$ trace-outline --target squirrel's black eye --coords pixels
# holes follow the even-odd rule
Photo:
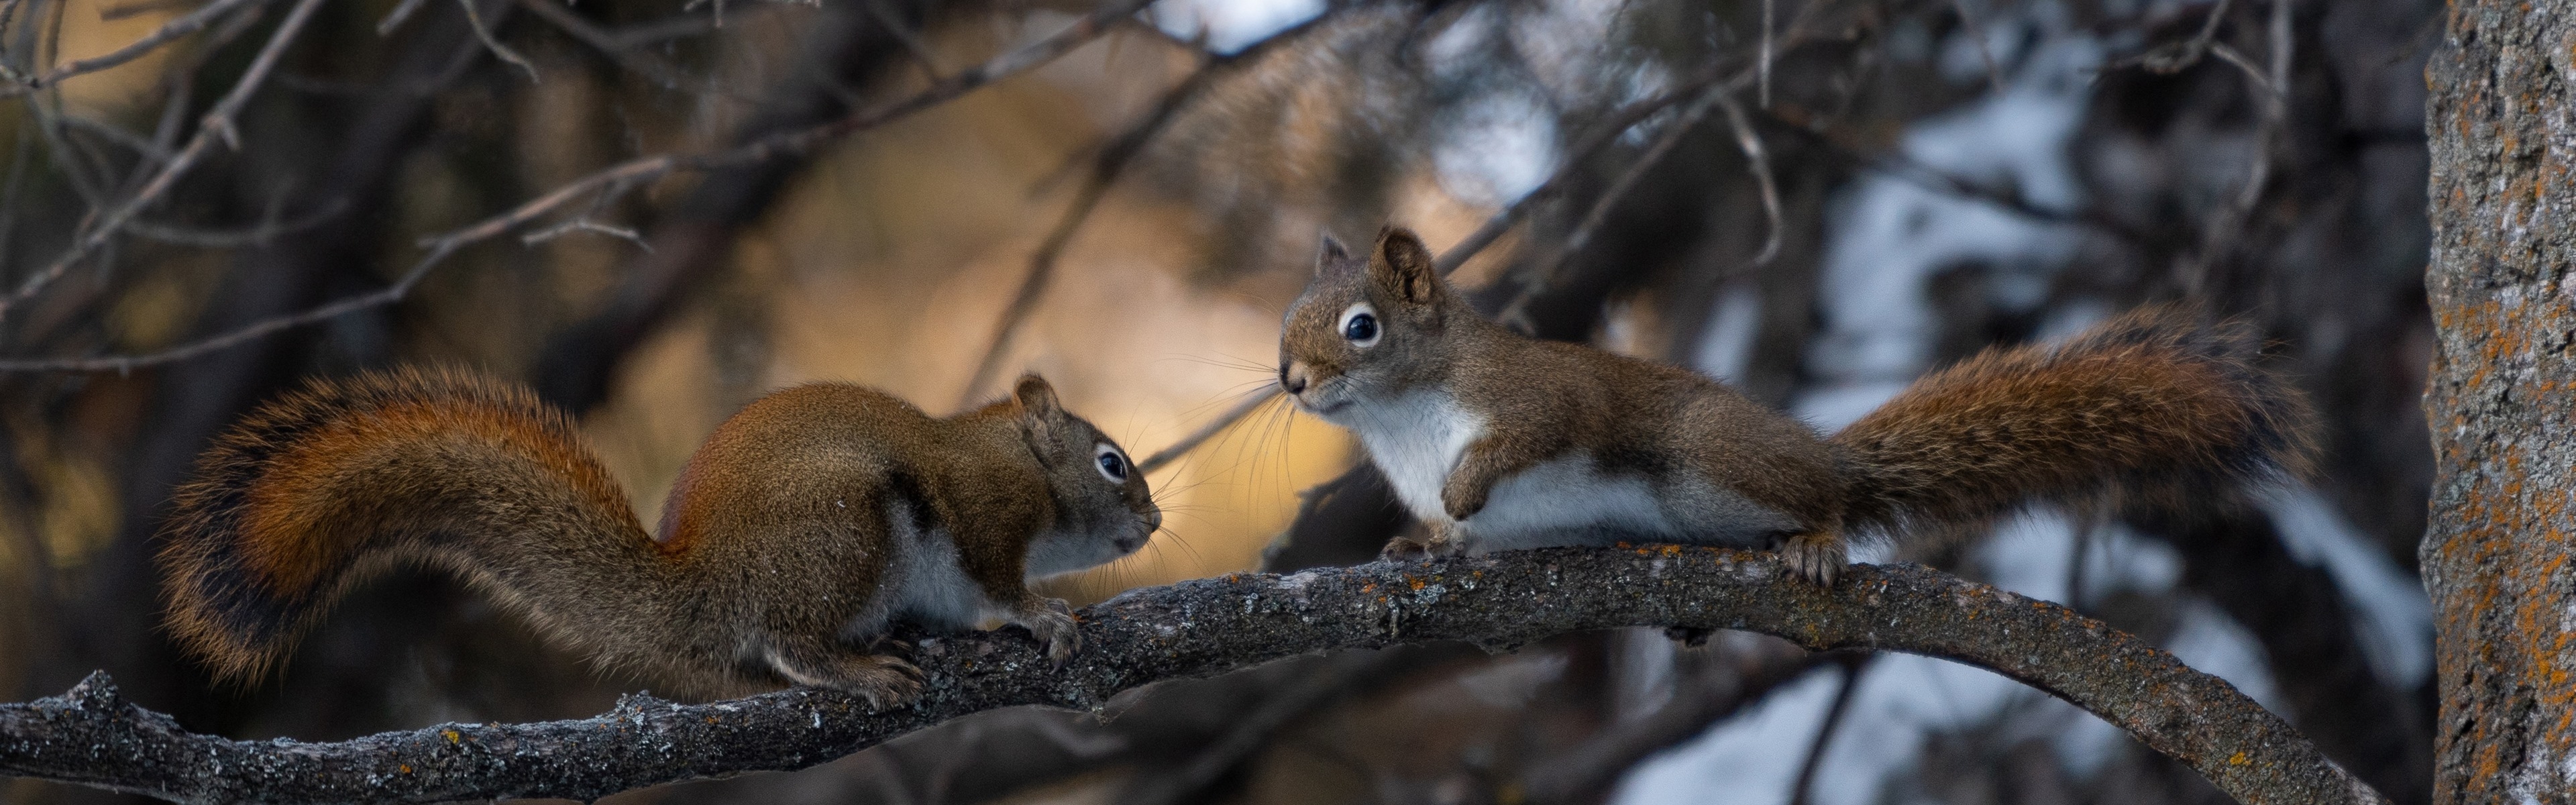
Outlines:
[[[1120,455],[1114,452],[1103,452],[1097,458],[1097,463],[1102,473],[1112,481],[1124,482],[1128,474],[1125,461]]]
[[[1345,324],[1343,334],[1347,340],[1364,343],[1373,341],[1379,334],[1378,323],[1373,315],[1366,313],[1360,313],[1349,318]]]

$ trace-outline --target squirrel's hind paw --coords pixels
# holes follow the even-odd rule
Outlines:
[[[908,705],[920,695],[922,688],[922,672],[911,663],[897,657],[879,654],[854,653],[835,656],[819,662],[795,665],[779,664],[777,669],[795,684],[839,690],[863,698],[873,711],[884,711]]]
[[[1848,562],[1846,545],[1838,535],[1808,531],[1791,537],[1778,549],[1784,564],[1797,576],[1825,587],[1830,587]]]
[[[1455,533],[1457,526],[1453,524],[1425,521],[1426,534],[1419,536],[1401,534],[1391,539],[1382,549],[1380,558],[1389,561],[1406,561],[1455,556],[1464,554],[1464,546]]]
[[[1039,596],[1032,593],[1026,597],[1009,622],[1029,630],[1040,641],[1046,644],[1046,653],[1050,661],[1059,666],[1063,665],[1079,647],[1078,623],[1072,614],[1068,604],[1064,600]]]

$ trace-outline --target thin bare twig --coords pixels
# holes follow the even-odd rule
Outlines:
[[[997,373],[1014,337],[1034,311],[1053,278],[1060,257],[1111,187],[1149,142],[1220,79],[1245,65],[1257,63],[1262,56],[1323,28],[1342,10],[1336,7],[1230,54],[1209,56],[1192,74],[1164,94],[1150,113],[1095,154],[1083,185],[1030,259],[1030,269],[995,324],[994,332],[961,392],[959,407],[971,406]]]
[[[2198,297],[2206,292],[2211,281],[2210,273],[2223,254],[2233,247],[2268,184],[2273,150],[2278,144],[2288,113],[2288,97],[2294,43],[2290,0],[2273,0],[2268,27],[2269,75],[2253,69],[2251,61],[2231,51],[2220,52],[2221,57],[2243,69],[2263,104],[2256,128],[2247,173],[2236,194],[2214,213],[2197,250],[2175,264],[2176,278],[2187,296]],[[2222,45],[2211,45],[2213,53]]]
[[[374,29],[381,36],[388,35],[406,21],[420,8],[425,5],[426,0],[403,0],[382,18]]]
[[[533,245],[553,240],[576,231],[600,234],[628,241],[648,253],[654,252],[653,247],[635,229],[598,223],[584,216],[521,237],[522,245]]]
[[[67,126],[85,131],[135,152],[147,163],[167,163],[174,155],[156,142],[112,124],[76,115],[59,115],[59,121]]]
[[[2173,74],[2196,64],[2215,44],[2218,27],[2227,15],[2231,0],[2218,0],[2205,17],[2199,31],[2191,39],[2150,50],[2133,58],[2114,62],[2112,66],[2135,64],[2160,74]]]
[[[1857,654],[1845,657],[1841,662],[1843,672],[1836,694],[1819,726],[1793,784],[1788,800],[1788,805],[1808,805],[1812,800],[1813,785],[1832,740],[1849,711],[1849,706],[1859,686],[1861,677],[1874,655]]]
[[[1987,41],[1987,34],[1968,5],[1971,0],[1953,0],[1953,6],[1961,21],[1963,32],[1969,36],[1974,45],[1989,79],[1990,91],[1999,92],[2003,89],[2004,81],[2001,69]]]
[[[1748,75],[1727,76],[1723,60],[1715,60],[1679,84],[1658,95],[1626,105],[1604,115],[1594,128],[1570,147],[1557,170],[1538,186],[1490,216],[1482,226],[1435,259],[1435,268],[1443,274],[1452,273],[1467,260],[1494,242],[1519,221],[1535,201],[1551,198],[1561,192],[1563,184],[1590,155],[1605,147],[1630,128],[1666,108],[1691,98],[1724,80],[1732,87],[1752,78]]]
[[[217,139],[238,147],[233,121],[316,10],[322,0],[299,0],[229,93],[219,100],[203,117],[197,131],[183,149],[162,166],[162,170],[130,198],[89,227],[64,254],[23,282],[7,299],[0,299],[0,319],[94,252],[109,243],[140,211],[159,200],[202,156]]]
[[[1587,247],[1600,228],[1605,225],[1612,209],[1697,126],[1708,110],[1726,91],[1721,87],[1713,87],[1703,91],[1698,99],[1685,106],[1677,118],[1666,123],[1665,130],[1599,195],[1578,224],[1555,250],[1554,257],[1542,263],[1532,263],[1533,269],[1514,296],[1496,315],[1497,321],[1519,322],[1525,314],[1526,306],[1553,285],[1573,257]]]
[[[1100,36],[1153,0],[1113,0],[1053,35],[952,75],[918,94],[825,123],[774,134],[725,150],[695,154],[664,154],[638,158],[586,175],[530,201],[457,230],[422,240],[430,251],[394,285],[165,350],[145,354],[83,358],[0,360],[0,371],[123,371],[189,358],[256,339],[272,333],[399,301],[417,281],[455,250],[523,226],[587,195],[609,198],[676,172],[709,170],[804,153],[845,136],[891,122],[1041,66]],[[101,226],[47,271],[56,276],[108,238],[103,234],[120,226],[176,178],[172,168],[184,168],[202,150],[212,126],[207,126],[146,191],[120,210],[114,226]],[[319,0],[303,0],[246,78],[265,77],[277,50]],[[229,120],[256,81],[245,81],[207,116],[209,121],[222,120],[228,132]],[[51,278],[40,274],[20,290],[29,297]]]
[[[679,67],[643,48],[634,47],[617,33],[600,28],[555,0],[520,0],[521,6],[626,68],[641,74],[665,89],[720,93],[737,99],[757,100],[720,82],[692,77]]]
[[[934,51],[884,0],[859,0],[864,9],[904,47],[922,69],[929,80],[937,81],[944,72]]]
[[[1740,150],[1747,159],[1748,169],[1756,180],[1763,204],[1766,221],[1766,235],[1762,246],[1749,263],[1754,267],[1766,266],[1777,257],[1783,242],[1785,226],[1781,199],[1763,140],[1751,124],[1745,111],[1729,92],[1721,91],[1716,97],[1717,104],[1724,110]]]
[[[300,218],[280,222],[274,216],[264,217],[257,225],[244,229],[226,230],[135,220],[127,224],[127,231],[137,236],[168,243],[209,248],[233,248],[267,242],[279,235],[306,230],[327,222],[346,210],[348,206],[346,199],[334,199],[322,207]]]
[[[1776,0],[1762,0],[1758,60],[1757,67],[1758,105],[1767,111],[1771,106],[1771,71],[1775,53],[1774,46],[1775,11]]]
[[[20,86],[0,90],[0,95],[20,93],[48,86],[77,75],[99,71],[129,62],[173,41],[202,29],[215,20],[247,4],[268,2],[268,0],[215,0],[190,13],[171,20],[147,35],[114,51],[94,57],[72,61],[25,80]]]
[[[540,82],[539,74],[531,62],[498,40],[481,16],[475,0],[458,0],[470,27],[478,38],[497,58],[524,71],[532,83]]]
[[[2209,53],[2238,68],[2255,88],[2257,97],[2268,97],[2277,94],[2274,84],[2267,75],[2265,67],[2256,63],[2249,57],[2225,43],[2215,43],[2207,47]]]

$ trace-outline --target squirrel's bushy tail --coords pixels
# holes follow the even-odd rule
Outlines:
[[[1853,533],[1957,532],[2033,501],[2183,504],[2244,483],[2308,470],[2313,415],[2301,394],[2254,365],[2261,341],[2242,323],[2201,324],[2189,309],[2158,306],[2123,314],[2061,344],[1991,350],[1920,379],[1877,410],[1830,438],[1839,447],[1850,494],[1843,526]]]
[[[510,607],[523,610],[537,587],[636,583],[635,573],[650,570],[654,548],[613,479],[583,445],[570,419],[517,386],[453,370],[402,370],[317,382],[259,408],[227,432],[201,457],[193,481],[179,488],[160,552],[167,623],[180,643],[228,681],[249,682],[265,674],[340,595],[375,571],[406,564],[451,568]],[[533,613],[540,628],[561,633],[594,613]],[[596,645],[597,635],[568,634],[576,645]],[[581,553],[608,561],[562,562]]]

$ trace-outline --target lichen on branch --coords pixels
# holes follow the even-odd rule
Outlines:
[[[2073,611],[1917,566],[1858,566],[1829,591],[1790,577],[1770,554],[1655,545],[1637,549],[1564,548],[1409,563],[1381,563],[1280,576],[1242,574],[1137,590],[1081,611],[1084,650],[1062,668],[1049,667],[1028,635],[1016,630],[919,639],[913,652],[928,681],[922,700],[882,713],[838,692],[802,688],[693,706],[630,695],[609,712],[589,719],[508,725],[446,725],[337,742],[239,741],[186,732],[168,717],[124,703],[104,675],[94,675],[63,696],[0,706],[0,775],[39,777],[189,802],[425,802],[512,797],[592,798],[657,783],[813,766],[960,716],[1021,704],[1095,710],[1119,692],[1162,680],[1208,676],[1300,654],[1434,641],[1468,641],[1499,652],[1565,632],[1629,626],[1742,629],[1776,635],[1815,649],[1872,649],[1940,657],[1993,670],[2081,706],[2201,772],[2228,794],[2248,803],[2379,803],[2385,800],[2318,753],[2310,742],[2222,680],[2194,671],[2160,649]]]

